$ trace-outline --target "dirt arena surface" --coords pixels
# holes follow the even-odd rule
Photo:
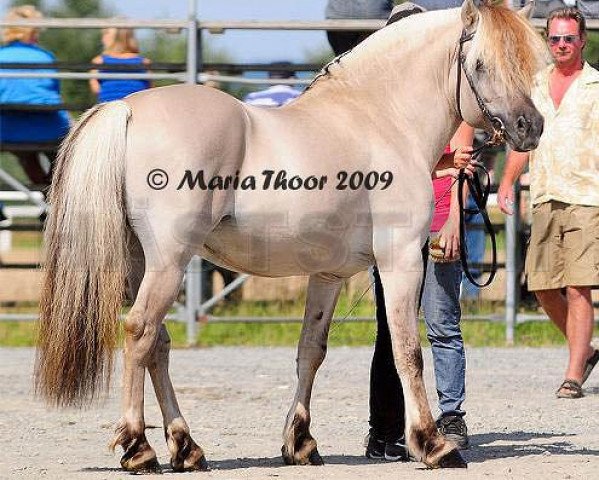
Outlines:
[[[203,446],[212,470],[201,473],[172,474],[168,465],[168,454],[162,432],[159,410],[148,381],[146,385],[146,420],[148,425],[157,427],[146,432],[169,478],[240,479],[319,479],[346,480],[354,478],[399,479],[588,479],[599,478],[599,371],[594,372],[585,386],[585,398],[577,400],[559,400],[554,397],[567,357],[567,349],[468,349],[467,418],[473,446],[464,454],[469,463],[469,470],[427,470],[419,463],[381,463],[364,459],[362,442],[367,429],[368,374],[371,348],[332,348],[317,378],[313,402],[313,432],[326,463],[324,467],[286,467],[279,456],[283,422],[293,394],[295,350],[290,348],[229,348],[173,351],[171,369],[181,406],[197,442]],[[118,469],[120,454],[111,454],[106,446],[112,435],[112,424],[119,417],[118,384],[112,391],[106,403],[82,412],[49,410],[31,396],[31,376],[34,354],[33,349],[0,349],[0,479],[122,479],[130,476]],[[430,399],[435,406],[430,350],[425,350],[426,377]],[[145,478],[166,478],[152,475]]]

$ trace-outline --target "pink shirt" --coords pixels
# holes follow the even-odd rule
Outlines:
[[[433,184],[435,200],[435,207],[430,232],[439,232],[449,217],[451,201],[451,186],[454,179],[450,176],[433,179]],[[449,145],[445,149],[444,153],[451,153],[451,149]]]

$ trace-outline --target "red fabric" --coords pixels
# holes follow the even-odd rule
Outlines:
[[[435,207],[431,227],[431,232],[438,232],[443,227],[449,216],[451,200],[451,186],[453,181],[452,177],[448,176],[433,180],[433,184],[435,200]],[[445,149],[444,153],[451,153],[451,149],[448,144]]]

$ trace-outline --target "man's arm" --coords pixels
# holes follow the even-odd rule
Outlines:
[[[499,206],[502,212],[511,215],[513,214],[514,192],[512,187],[521,174],[529,161],[529,152],[522,152],[510,151],[510,152],[507,158],[502,179],[497,193]]]

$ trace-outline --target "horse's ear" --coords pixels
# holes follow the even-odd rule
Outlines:
[[[478,12],[477,0],[464,0],[461,11],[461,16],[464,27],[467,29],[475,25],[478,19],[479,11]]]
[[[522,8],[517,12],[519,16],[526,19],[530,19],[534,10],[535,4],[535,2],[536,1],[532,0],[529,2]]]

